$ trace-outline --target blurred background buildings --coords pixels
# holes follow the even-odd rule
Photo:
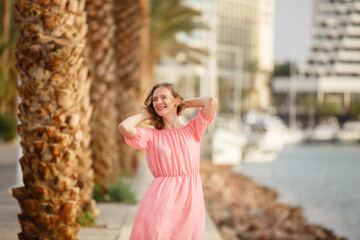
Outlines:
[[[303,118],[315,111],[317,105],[321,105],[332,108],[329,113],[333,115],[342,116],[348,115],[353,105],[360,98],[360,81],[359,83],[360,72],[360,1],[352,1],[315,0],[313,4],[313,21],[312,40],[308,52],[306,64],[293,72],[296,76],[295,81],[291,81],[289,76],[284,76],[276,77],[273,81],[273,90],[277,109],[279,114],[287,115],[291,108],[289,99],[290,92],[294,92],[296,96],[297,114]]]
[[[203,48],[207,51],[208,56],[203,58],[202,65],[190,66],[180,55],[178,59],[183,60],[183,65],[167,60],[158,66],[157,75],[159,81],[169,81],[176,82],[180,87],[185,86],[187,97],[191,97],[195,95],[215,95],[220,99],[220,111],[224,113],[240,113],[241,109],[256,108],[267,108],[270,104],[270,95],[269,82],[274,63],[274,0],[266,0],[247,1],[243,0],[224,0],[220,1],[212,0],[187,0],[183,3],[201,12],[201,17],[208,29],[196,31],[189,36],[179,35],[180,38],[193,46]]]

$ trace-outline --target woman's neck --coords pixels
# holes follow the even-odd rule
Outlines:
[[[179,121],[177,116],[176,115],[173,115],[164,117],[163,115],[164,129],[168,129],[177,128],[183,127],[183,123],[182,125],[180,121]]]

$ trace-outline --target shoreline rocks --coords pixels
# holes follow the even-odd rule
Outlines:
[[[321,226],[308,224],[303,215],[301,207],[293,207],[278,201],[278,194],[274,191],[266,187],[256,185],[252,180],[240,174],[234,174],[229,167],[214,165],[208,161],[202,160],[200,166],[200,172],[203,188],[205,201],[208,211],[218,228],[224,240],[236,240],[240,239],[253,240],[339,240],[346,240],[346,239],[335,235],[332,231]]]

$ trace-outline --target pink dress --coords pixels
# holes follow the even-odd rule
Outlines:
[[[200,141],[207,127],[215,117],[216,113],[210,118],[205,115],[201,108],[196,117],[191,119],[187,125],[181,128],[160,130],[149,128],[142,128],[136,127],[137,131],[135,138],[125,138],[126,143],[130,146],[137,149],[143,149],[147,151],[146,158],[147,164],[152,174],[155,178],[150,185],[140,203],[132,230],[130,240],[202,240],[204,235],[205,227],[205,213],[203,192],[199,173],[200,155]]]

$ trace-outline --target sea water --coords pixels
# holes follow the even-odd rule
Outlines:
[[[334,231],[336,235],[345,237],[351,240],[360,240],[360,144],[347,145],[333,144],[305,144],[295,146],[287,147],[280,152],[278,157],[275,161],[263,163],[245,162],[241,164],[241,172],[254,180],[261,185],[267,186],[275,190],[279,193],[279,200],[287,203],[293,206],[299,206],[303,207],[304,215],[309,223],[323,226]]]

